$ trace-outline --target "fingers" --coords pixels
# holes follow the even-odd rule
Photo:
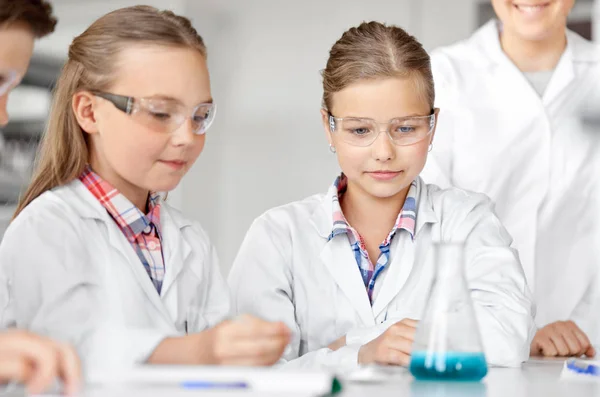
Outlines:
[[[399,322],[389,327],[386,333],[396,336],[401,336],[410,340],[414,340],[415,335],[416,331],[416,323],[414,327],[410,324],[402,322]]]
[[[64,383],[66,392],[70,394],[75,393],[78,389],[81,377],[79,360],[75,351],[71,348],[57,343],[47,338],[25,331],[14,330],[1,334],[0,357],[5,373],[0,373],[0,378],[6,380],[11,379],[19,382],[26,383],[29,394],[38,394],[44,392],[53,384],[56,377],[60,376]],[[8,365],[8,360],[13,362],[12,366]]]
[[[232,342],[230,346],[231,346],[229,357],[233,358],[248,357],[263,357],[275,355],[283,352],[288,342],[287,338],[283,337],[277,338],[263,338],[251,340],[252,339],[246,339]]]
[[[596,352],[594,347],[592,346],[590,346],[584,353],[587,357],[592,358],[596,356]]]
[[[568,346],[562,333],[558,332],[552,332],[549,337],[552,342],[554,345],[558,356],[567,356],[570,354],[570,350]]]
[[[384,339],[382,339],[376,349],[374,361],[379,364],[388,365],[408,365],[410,361],[410,357],[412,349],[412,339],[408,339],[402,336],[390,334],[386,334]]]
[[[595,350],[591,346],[589,339],[585,333],[579,329],[575,323],[571,321],[561,322],[563,321],[550,324],[538,331],[531,346],[530,353],[534,355],[540,354],[547,357],[560,356],[579,356],[586,353],[595,354]]]
[[[387,365],[408,366],[410,362],[410,354],[394,349],[388,348],[380,355],[376,358],[375,363],[383,365]]]
[[[538,333],[535,337],[532,343],[533,349],[536,353],[536,355],[540,354],[539,355],[547,357],[552,357],[557,356],[558,352],[554,344],[548,336],[540,333],[542,331],[538,331]]]
[[[275,363],[282,355],[291,338],[291,334],[288,328],[281,322],[271,323],[249,316],[242,316],[236,321],[222,323],[217,329],[218,334],[215,340],[214,354],[219,363],[233,365],[270,365]]]
[[[259,335],[262,337],[276,337],[282,335],[290,335],[290,330],[283,322],[270,322],[246,315],[241,317],[238,321],[231,322],[232,328],[240,336],[253,337]]]
[[[80,390],[81,380],[81,365],[78,356],[74,349],[69,346],[61,345],[59,347],[59,374],[64,384],[65,394],[74,395]]]
[[[328,347],[330,350],[335,351],[336,351],[346,345],[346,336],[344,335],[330,344]]]
[[[412,350],[413,339],[409,339],[401,336],[390,335],[384,342],[385,346],[390,349],[400,351],[404,353],[410,354]]]
[[[402,323],[413,328],[416,328],[418,324],[418,322],[417,320],[409,319],[403,319],[403,320],[399,322]]]
[[[26,383],[29,393],[34,394],[39,394],[51,386],[58,372],[58,354],[55,343],[50,340],[25,331],[14,331],[3,335],[3,339],[8,339],[0,349],[0,356],[10,356],[17,357],[30,362],[34,370]]]
[[[22,383],[26,383],[32,376],[34,369],[31,362],[23,357],[18,355],[2,355],[0,358],[0,383],[6,383],[12,381]]]
[[[578,356],[585,354],[587,355],[587,352],[590,352],[590,348],[591,348],[593,352],[593,347],[591,343],[591,342],[585,333],[578,327],[573,323],[574,326],[572,330],[574,337],[578,340],[581,347],[581,348],[577,353]]]

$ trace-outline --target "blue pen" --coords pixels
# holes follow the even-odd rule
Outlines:
[[[226,382],[204,381],[186,381],[181,383],[181,387],[188,389],[242,389],[249,388],[249,385],[245,382]]]
[[[600,368],[593,364],[580,361],[579,362],[573,359],[572,359],[567,362],[567,368],[572,371],[580,374],[584,374],[598,376],[600,375]]]

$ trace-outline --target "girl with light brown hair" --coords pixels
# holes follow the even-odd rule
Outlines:
[[[323,75],[323,100],[321,116],[330,151],[336,156],[342,171],[327,192],[268,211],[254,221],[245,238],[229,276],[236,311],[263,315],[271,321],[283,321],[293,332],[291,347],[283,356],[290,366],[352,366],[363,364],[407,365],[414,353],[413,342],[436,270],[435,264],[425,258],[435,243],[464,243],[465,272],[487,360],[494,365],[517,366],[528,357],[528,347],[533,328],[531,300],[517,254],[510,246],[511,238],[499,222],[487,197],[456,189],[443,190],[422,180],[419,176],[431,148],[440,111],[434,108],[435,93],[429,56],[417,40],[398,27],[375,22],[365,22],[346,31],[332,47]]]
[[[1,325],[25,328],[74,344],[86,369],[118,369],[140,363],[266,365],[277,362],[289,340],[289,331],[282,323],[270,323],[248,315],[229,321],[229,292],[220,271],[215,250],[202,227],[173,208],[158,193],[173,190],[200,155],[216,111],[211,92],[205,44],[187,18],[146,6],[119,9],[98,19],[72,43],[55,91],[51,111],[35,168],[34,175],[0,247],[0,269],[9,298],[0,308]]]

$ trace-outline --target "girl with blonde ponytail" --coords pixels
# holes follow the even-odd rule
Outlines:
[[[57,84],[48,124],[41,145],[33,179],[22,200],[0,247],[0,279],[6,280],[9,299],[0,306],[0,325],[25,328],[74,344],[82,359],[85,368],[117,369],[141,363],[270,365],[279,359],[289,339],[289,331],[282,323],[271,323],[245,315],[234,321],[229,321],[229,291],[220,273],[215,250],[201,226],[169,206],[158,193],[174,189],[202,151],[216,108],[211,95],[205,44],[188,19],[144,5],[117,10],[98,19],[70,45],[68,59]]]

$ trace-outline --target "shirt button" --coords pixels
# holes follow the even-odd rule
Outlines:
[[[150,250],[154,250],[156,247],[156,243],[153,241],[152,241],[148,243],[148,247]]]

